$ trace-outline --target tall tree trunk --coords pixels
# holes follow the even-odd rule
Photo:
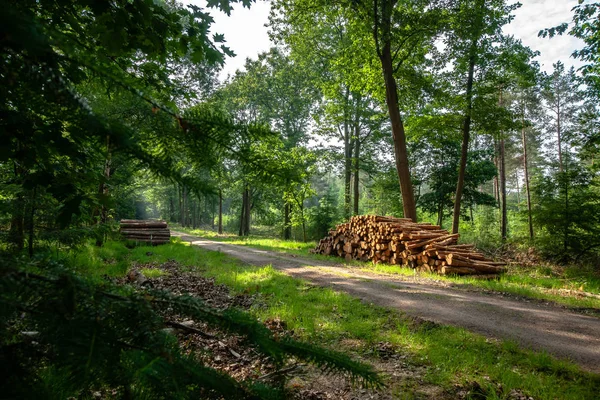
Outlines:
[[[531,200],[529,178],[528,163],[527,148],[525,126],[524,121],[524,117],[522,117],[522,137],[523,155],[524,177],[525,185],[526,189],[527,203],[528,213],[529,235],[530,239],[534,239],[534,232],[532,218],[532,213]]]
[[[246,189],[246,200],[245,221],[246,219],[244,226],[245,230],[244,231],[244,236],[248,236],[249,234],[251,222],[251,192],[249,186],[247,186]]]
[[[466,96],[467,103],[467,107],[462,127],[463,135],[461,150],[461,158],[459,168],[459,172],[454,204],[453,217],[452,233],[458,233],[460,217],[461,203],[464,186],[469,145],[472,110],[474,72],[476,52],[476,41],[475,39],[471,45],[471,50],[469,60],[469,68],[468,72]]]
[[[303,241],[304,242],[308,241],[307,240],[306,229],[306,223],[304,215],[304,207],[303,203],[300,207],[300,211],[302,220]]]
[[[559,171],[563,173],[562,147],[561,144],[561,122],[560,113],[561,109],[560,104],[560,96],[557,100],[557,139],[558,149],[559,167]]]
[[[346,220],[350,217],[351,209],[351,189],[352,167],[353,138],[351,134],[348,107],[348,100],[346,101],[344,112],[344,164],[345,162],[344,171],[344,217]]]
[[[197,225],[197,216],[199,205],[195,199],[192,199],[192,216],[191,221],[192,229],[196,229]]]
[[[218,219],[218,232],[219,234],[223,234],[222,212],[223,210],[222,204],[223,202],[222,190],[220,187],[219,192],[219,200]]]
[[[501,231],[502,240],[505,241],[507,237],[507,219],[506,186],[505,163],[505,142],[504,138],[501,138],[500,143],[500,162],[501,166],[500,175],[500,184],[501,200],[502,204]]]
[[[181,225],[184,227],[188,226],[187,225],[187,206],[188,208],[187,201],[187,193],[185,185],[183,185],[182,188],[182,199],[181,220]]]
[[[183,207],[182,198],[183,200],[182,191],[182,185],[178,185],[178,196],[179,212],[178,216],[179,222],[183,227]]]
[[[394,69],[391,48],[391,18],[393,10],[394,2],[387,0],[381,2],[381,31],[382,35],[379,55],[382,66],[386,92],[386,102],[390,116],[394,147],[395,160],[397,172],[400,184],[403,205],[404,217],[410,218],[414,221],[417,221],[416,207],[409,166],[405,132],[400,112],[398,101],[397,85],[394,75]],[[378,48],[380,44],[376,35],[375,41]],[[374,31],[377,36],[378,28],[376,25]],[[379,0],[374,0],[375,7]],[[375,14],[376,23],[378,18]]]
[[[243,236],[245,231],[245,227],[244,227],[246,220],[245,216],[247,199],[247,192],[244,184],[244,187],[242,199],[241,214],[240,219],[240,226],[238,236]]]
[[[503,135],[501,135],[500,140],[500,181],[501,209],[501,233],[502,241],[505,241],[507,237],[507,225],[506,192],[506,180],[505,145],[505,140]],[[501,87],[499,97],[499,106],[502,107],[503,105],[503,93]]]
[[[520,200],[521,202],[520,193],[520,187],[519,182],[518,169],[515,169],[515,176],[517,192],[517,210],[520,211]]]
[[[214,232],[215,226],[215,210],[214,197],[211,196],[211,228]]]
[[[494,196],[496,203],[500,208],[500,198],[499,181],[500,169],[499,156],[500,150],[498,141],[495,136],[493,140],[494,150],[494,157],[493,161],[496,168],[497,173],[493,179],[493,191]]]
[[[438,210],[437,225],[439,225],[443,230],[443,203],[441,200],[438,205]]]
[[[291,207],[288,201],[285,201],[284,206],[284,240],[290,240],[291,238],[291,224],[290,209]]]
[[[565,191],[565,218],[564,227],[565,225],[564,234],[564,251],[566,255],[568,249],[570,224],[571,224],[569,212],[569,178],[567,173],[563,174],[561,173],[562,177],[564,181]],[[568,163],[567,166],[568,169]]]
[[[353,211],[354,215],[359,215],[359,201],[360,197],[359,192],[359,182],[360,160],[360,140],[358,140],[359,130],[360,129],[358,125],[356,125],[354,149],[354,189],[353,198],[354,204]]]
[[[174,205],[173,198],[170,194],[169,196],[169,200],[168,213],[168,218],[169,222],[174,222]]]

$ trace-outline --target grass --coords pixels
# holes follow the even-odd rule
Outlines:
[[[491,341],[462,329],[428,323],[419,323],[387,309],[364,303],[350,296],[327,288],[315,287],[307,282],[289,277],[268,266],[258,267],[247,266],[219,252],[210,252],[179,242],[153,248],[143,247],[128,250],[120,243],[111,242],[102,249],[86,248],[82,250],[86,257],[72,259],[90,262],[82,267],[83,272],[99,268],[95,273],[102,273],[104,268],[112,273],[117,273],[116,265],[126,265],[132,262],[145,263],[166,261],[174,258],[187,269],[214,278],[217,282],[228,285],[235,294],[256,294],[258,299],[251,311],[260,320],[277,318],[284,320],[297,337],[334,348],[348,350],[347,343],[353,343],[352,351],[372,360],[377,343],[388,342],[407,357],[403,368],[424,367],[424,382],[439,386],[452,393],[455,384],[469,386],[475,381],[481,386],[486,398],[495,399],[507,398],[512,389],[518,390],[537,399],[595,399],[600,391],[600,376],[583,372],[576,366],[565,361],[560,361],[546,354],[521,350],[515,343]],[[390,392],[400,392],[404,396],[417,390],[423,384],[417,380],[402,383],[402,387],[389,387]],[[107,254],[110,262],[116,256],[116,263],[106,263]]]
[[[289,240],[284,240],[258,235],[251,235],[247,237],[241,237],[235,234],[230,233],[218,234],[217,232],[209,230],[184,228],[175,226],[173,229],[197,236],[217,241],[225,242],[238,245],[247,246],[260,249],[305,256],[307,255],[316,256],[309,253],[309,250],[315,248],[317,242],[304,242]],[[321,256],[321,259],[326,259],[326,257]]]
[[[529,267],[509,266],[508,272],[497,279],[485,280],[467,277],[461,277],[443,276],[425,273],[419,274],[420,278],[425,278],[446,281],[462,286],[473,287],[544,301],[549,301],[573,308],[600,309],[600,297],[585,296],[587,292],[593,295],[600,296],[600,274],[596,271],[582,267],[554,268],[547,266]],[[316,242],[306,242],[288,241],[261,236],[240,237],[231,233],[220,235],[213,231],[177,227],[176,229],[194,235],[219,241],[282,253],[292,254],[318,261],[324,261],[345,263],[343,259],[312,254],[308,251],[316,246]],[[389,274],[414,277],[415,273],[412,269],[396,265],[378,264],[374,265],[368,262],[351,261],[348,265],[367,272]]]

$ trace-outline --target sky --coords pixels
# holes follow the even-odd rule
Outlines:
[[[580,62],[570,57],[573,50],[583,47],[581,41],[568,35],[555,37],[551,39],[537,37],[538,32],[542,29],[552,27],[564,22],[570,22],[572,18],[571,8],[577,4],[577,0],[520,0],[523,6],[514,12],[515,18],[511,23],[504,28],[504,33],[513,35],[522,40],[523,44],[541,53],[537,59],[543,71],[552,72],[552,64],[560,60],[569,68],[572,64],[576,68],[580,66]],[[248,9],[236,4],[230,16],[215,10],[209,10],[215,21],[211,28],[211,33],[221,33],[225,35],[226,43],[237,55],[233,58],[228,58],[219,78],[224,79],[228,74],[232,74],[238,69],[242,69],[246,58],[255,58],[261,52],[267,51],[271,46],[265,25],[268,21],[270,6],[268,1],[259,0]],[[205,0],[183,0],[184,3],[195,4],[202,7],[206,4]]]

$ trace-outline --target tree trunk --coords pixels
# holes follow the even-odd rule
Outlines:
[[[215,197],[211,196],[211,203],[210,201],[211,207],[211,228],[214,232],[215,226],[215,209],[214,198]]]
[[[344,106],[344,179],[344,219],[349,219],[351,210],[351,188],[352,166],[353,138],[350,129],[350,119],[348,109],[348,90],[347,88],[346,99]]]
[[[503,137],[500,141],[500,160],[501,166],[500,179],[501,199],[502,205],[502,209],[501,230],[502,240],[505,241],[507,237],[507,226],[506,193],[506,186],[505,163],[505,141]]]
[[[169,216],[169,221],[172,222],[176,222],[175,211],[175,209],[173,197],[171,194],[169,199],[170,203]]]
[[[300,210],[302,221],[303,238],[303,242],[306,242],[307,240],[306,229],[306,225],[304,215],[304,207],[302,204]]]
[[[476,40],[474,40],[471,46],[471,52],[469,60],[469,65],[466,94],[467,106],[462,128],[463,134],[461,153],[461,158],[459,168],[459,172],[454,204],[452,232],[453,234],[458,233],[462,196],[463,192],[467,161],[470,136],[471,119],[472,111],[472,91],[473,87],[475,62]]]
[[[393,74],[393,70],[391,50],[389,41],[383,46],[381,59],[386,89],[386,101],[388,108],[391,123],[394,147],[395,162],[400,185],[403,204],[404,218],[410,218],[416,222],[417,218],[416,209],[408,159],[405,132],[399,109],[396,82]]]
[[[218,220],[218,232],[219,234],[223,234],[222,212],[222,201],[223,199],[222,194],[222,190],[220,187],[219,192],[219,201]]]
[[[443,220],[443,203],[440,199],[440,201],[438,205],[438,210],[437,225],[441,226],[440,227],[440,229],[444,229],[442,228]]]
[[[570,222],[569,207],[569,178],[567,172],[563,175],[562,173],[565,185],[565,220],[564,227],[565,225],[564,234],[564,251],[566,255],[568,249],[569,239],[569,231],[571,220]]]
[[[525,129],[524,120],[524,116],[522,119],[522,136],[523,156],[524,172],[524,176],[526,191],[527,201],[528,215],[529,231],[529,235],[530,239],[534,239],[534,232],[532,218],[532,213],[531,200],[529,180],[528,161],[527,154],[527,147]]]
[[[196,229],[197,225],[197,217],[199,206],[199,205],[195,199],[192,199],[192,209],[191,224],[193,229]]]
[[[494,155],[493,162],[496,168],[497,173],[493,179],[493,193],[496,203],[500,208],[500,203],[499,176],[500,172],[499,153],[500,153],[499,144],[497,139],[494,135],[493,143],[494,149]]]
[[[507,221],[506,198],[506,181],[505,148],[505,140],[503,136],[501,136],[500,141],[500,180],[501,208],[501,233],[502,241],[505,241],[507,237]],[[499,105],[501,108],[503,104],[502,93],[502,88],[500,91]]]
[[[251,222],[251,192],[249,187],[247,187],[246,190],[246,202],[245,221],[246,219],[244,226],[245,230],[244,231],[244,236],[248,236],[249,234]]]
[[[559,167],[559,171],[563,173],[563,168],[561,138],[561,125],[560,110],[561,112],[560,103],[560,98],[558,98],[557,101],[557,139],[558,149]]]
[[[246,221],[245,214],[246,211],[247,193],[246,189],[244,189],[243,192],[241,209],[240,224],[238,236],[243,236],[245,231],[245,229],[244,225]]]
[[[354,215],[359,215],[359,177],[360,163],[359,165],[360,157],[360,140],[358,140],[359,134],[359,129],[358,123],[355,127],[355,140],[354,147],[355,145],[354,152],[354,189],[353,198],[354,204],[353,211]]]
[[[290,208],[290,204],[286,201],[285,200],[284,207],[284,240],[290,240],[291,238],[291,227]]]

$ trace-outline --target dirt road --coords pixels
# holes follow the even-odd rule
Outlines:
[[[438,323],[462,327],[489,337],[514,340],[524,347],[539,350],[544,350],[560,358],[569,359],[591,372],[600,373],[600,319],[565,310],[555,305],[505,297],[499,294],[492,294],[438,285],[392,275],[384,275],[364,273],[340,264],[322,262],[273,252],[208,240],[172,231],[172,236],[178,236],[196,246],[209,250],[220,251],[252,265],[269,265],[294,277],[305,279],[321,286],[327,286],[375,304],[399,310],[407,314]]]

